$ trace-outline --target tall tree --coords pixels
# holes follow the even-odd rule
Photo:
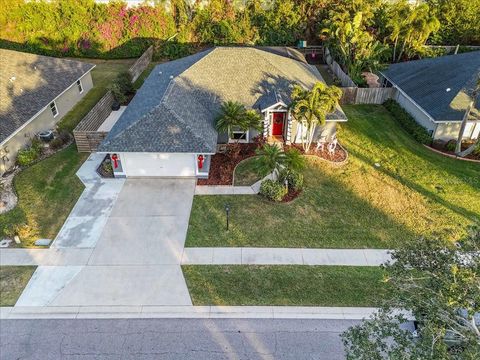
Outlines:
[[[391,33],[390,39],[394,42],[394,57],[393,61],[400,61],[405,53],[409,57],[423,52],[423,47],[432,32],[438,31],[440,24],[439,20],[432,14],[428,5],[423,3],[419,5],[412,5],[406,0],[401,0],[391,6],[389,26]],[[400,44],[400,50],[398,47]]]
[[[290,109],[293,116],[302,126],[302,143],[303,149],[307,152],[309,151],[314,135],[318,125],[323,126],[326,121],[326,116],[334,110],[338,103],[342,95],[342,91],[337,86],[327,86],[326,84],[319,82],[310,90],[306,90],[298,85],[294,87],[291,95],[292,101],[290,105]]]
[[[391,261],[385,266],[386,274],[386,281],[390,286],[390,296],[378,314],[359,325],[352,327],[342,335],[348,360],[398,360],[478,359],[480,355],[480,325],[478,316],[480,311],[480,227],[474,226],[469,229],[468,235],[456,245],[436,239],[421,239],[393,252]],[[406,318],[399,313],[398,308],[413,315],[419,324],[418,337],[414,337],[412,333],[401,327]]]

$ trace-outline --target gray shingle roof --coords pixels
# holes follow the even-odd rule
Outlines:
[[[391,65],[383,74],[411,98],[437,121],[461,121],[464,115],[477,79],[480,73],[480,51],[406,62]],[[477,98],[477,108],[472,112],[471,116],[476,119],[480,119],[479,100]]]
[[[324,79],[307,64],[298,52],[284,48],[264,48],[218,47],[185,58],[157,65],[99,148],[100,152],[180,152],[215,153],[218,135],[214,127],[214,122],[222,102],[230,100],[242,103],[245,107],[260,110],[277,102],[280,98],[288,105],[293,84],[297,83],[309,89],[317,82]],[[342,120],[346,118],[340,108],[329,116],[328,120]]]
[[[94,65],[83,62],[37,55],[9,50],[0,49],[0,95],[1,99],[0,106],[0,142],[3,141],[59,95],[83,75],[92,69]]]

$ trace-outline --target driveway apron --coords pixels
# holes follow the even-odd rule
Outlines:
[[[108,215],[105,225],[86,265],[73,268],[69,266],[40,266],[18,301],[16,306],[105,306],[128,305],[192,305],[180,265],[195,188],[195,179],[154,179],[140,178],[126,180]],[[95,214],[102,213],[101,209],[93,207]],[[87,213],[87,208],[81,207],[82,215]],[[68,241],[62,243],[67,245]]]

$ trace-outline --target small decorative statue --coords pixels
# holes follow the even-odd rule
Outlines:
[[[337,145],[338,141],[336,135],[334,135],[332,136],[332,140],[329,144],[328,147],[328,151],[330,155],[334,155]]]
[[[326,137],[324,136],[322,136],[317,143],[316,150],[317,151],[324,151],[326,142]]]

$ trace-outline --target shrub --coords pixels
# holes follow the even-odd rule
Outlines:
[[[120,91],[125,95],[131,94],[135,91],[132,82],[132,77],[129,71],[124,71],[119,74],[118,75],[115,82],[119,85]]]
[[[41,148],[36,143],[32,143],[32,145],[26,148],[20,150],[17,155],[17,161],[18,165],[22,166],[26,166],[30,165],[34,162],[39,158],[41,152],[40,150]]]
[[[287,193],[287,189],[281,184],[279,182],[268,179],[264,180],[261,184],[260,190],[260,194],[264,196],[273,201],[274,201],[278,202],[282,200]]]
[[[119,84],[117,83],[112,83],[108,88],[112,93],[116,101],[117,101],[122,104],[123,103],[125,102],[127,98],[125,94],[123,93]]]
[[[70,134],[66,131],[61,131],[49,144],[49,145],[51,148],[56,150],[62,148],[65,144],[69,142],[70,138]]]
[[[422,126],[416,122],[414,118],[399,105],[396,101],[389,99],[383,105],[392,115],[398,122],[402,128],[412,135],[414,139],[423,144],[430,145],[432,142],[432,138],[427,129]]]
[[[472,153],[476,156],[480,156],[480,142],[478,142],[475,146],[475,147]]]
[[[284,169],[279,173],[278,177],[278,181],[280,184],[284,184],[286,180],[289,188],[295,191],[299,191],[303,188],[304,178],[302,174],[298,172],[293,171],[289,171],[285,169]]]
[[[303,187],[304,182],[304,178],[302,174],[297,172],[290,172],[287,177],[288,185],[292,190],[297,191],[301,190]]]
[[[445,145],[445,150],[447,151],[451,151],[451,152],[455,151],[457,142],[456,140],[452,139],[453,140],[449,140]]]

